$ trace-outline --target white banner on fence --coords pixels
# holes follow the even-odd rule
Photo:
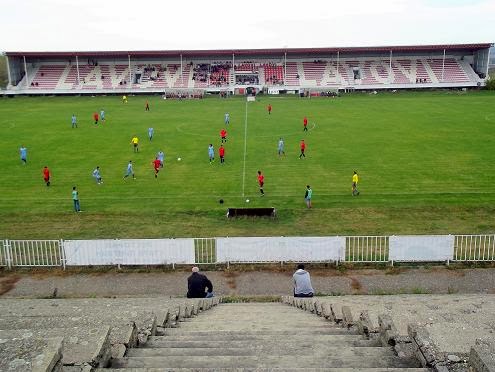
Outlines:
[[[433,235],[429,236],[389,236],[389,259],[393,261],[445,261],[453,259],[454,247],[454,236],[450,235]]]
[[[66,265],[114,265],[118,264],[127,265],[143,265],[176,264],[193,264],[195,261],[195,256],[194,239],[125,239],[121,240],[70,240],[64,242],[66,261]]]
[[[292,261],[297,262],[332,261],[340,260],[344,256],[345,250],[345,237],[247,237],[245,238],[217,238],[217,262],[269,262]]]

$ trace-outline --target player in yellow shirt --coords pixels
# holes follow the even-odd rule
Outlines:
[[[137,136],[135,134],[131,140],[131,144],[133,144],[134,152],[139,152],[139,150],[138,146],[139,140]]]
[[[125,95],[123,95],[122,99],[123,103],[127,103],[128,101],[127,96]]]
[[[352,196],[357,196],[360,194],[357,188],[357,185],[359,180],[358,175],[356,171],[355,170],[352,179]]]

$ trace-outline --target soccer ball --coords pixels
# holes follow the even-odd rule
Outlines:
[[[246,199],[246,203],[249,203],[251,201],[248,199]]]
[[[179,157],[176,159],[179,161],[181,161],[181,158]]]

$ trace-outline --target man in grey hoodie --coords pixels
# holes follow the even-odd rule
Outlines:
[[[313,297],[314,291],[311,284],[310,273],[306,271],[305,272],[303,263],[297,266],[297,271],[293,274],[294,284],[294,297]]]

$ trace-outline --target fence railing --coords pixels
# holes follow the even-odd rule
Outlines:
[[[194,238],[195,256],[195,260],[196,264],[214,264],[217,262],[216,247],[216,238]]]
[[[10,267],[44,267],[65,266],[63,244],[61,240],[6,240],[2,242],[2,252],[0,261],[0,265]]]
[[[348,262],[364,263],[373,262],[389,262],[389,236],[348,236],[346,239],[345,257],[343,261]]]
[[[454,241],[454,261],[495,261],[495,235],[456,235]]]
[[[77,265],[125,264],[130,265],[146,264],[155,265],[189,263],[201,265],[240,262],[294,262],[294,257],[303,262],[384,263],[392,263],[400,255],[405,258],[400,261],[421,261],[490,262],[495,262],[495,234],[481,234],[479,235],[419,236],[392,236],[393,245],[389,236],[349,236],[324,240],[320,245],[313,246],[309,244],[313,238],[303,238],[299,237],[274,239],[273,252],[277,251],[276,257],[270,252],[272,248],[271,243],[257,246],[231,244],[229,256],[225,256],[225,238],[165,239],[155,246],[158,240],[125,240],[136,249],[143,243],[143,248],[133,257],[115,261],[115,257],[120,258],[127,252],[127,247],[115,246],[113,240],[109,240],[107,245],[104,240],[94,240],[94,245],[100,248],[91,255],[80,255],[88,259],[80,262],[79,255],[74,255],[74,243],[81,242],[79,250],[94,250],[91,241],[33,240],[0,240],[0,267],[61,267]],[[434,240],[443,237],[444,243],[442,247],[435,245]],[[255,260],[261,253],[265,259]],[[99,251],[106,256],[102,261]],[[145,245],[150,246],[154,249],[144,249]],[[404,244],[397,246],[397,239]],[[233,259],[241,254],[242,259]],[[169,256],[175,252],[175,257]],[[323,256],[327,257],[322,261]]]

